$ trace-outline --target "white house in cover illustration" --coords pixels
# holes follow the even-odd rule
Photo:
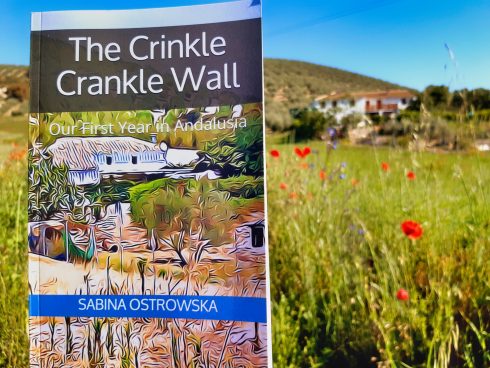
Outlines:
[[[326,113],[330,113],[334,115],[338,121],[347,116],[355,114],[374,115],[386,115],[397,114],[408,107],[411,101],[416,100],[416,95],[408,90],[402,89],[394,90],[367,92],[349,93],[336,93],[320,96],[312,103],[311,107],[316,110]]]
[[[201,170],[196,170],[197,166],[206,161],[206,156],[198,150],[169,148],[165,142],[157,143],[156,137],[152,137],[152,142],[130,137],[62,137],[46,149],[53,158],[53,165],[58,166],[66,166],[68,170],[68,178],[71,183],[78,185],[85,185],[98,184],[102,179],[111,177],[120,178],[137,178],[143,176],[147,177],[198,178],[207,176],[211,179],[217,178],[218,174],[210,170],[203,170],[201,165]]]

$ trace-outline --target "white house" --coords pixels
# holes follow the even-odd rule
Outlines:
[[[158,145],[155,139],[151,142],[131,137],[64,137],[59,139],[47,148],[47,152],[52,155],[54,166],[66,166],[68,170],[68,177],[71,183],[78,185],[99,184],[102,178],[128,176],[132,177],[156,175],[178,178],[183,177],[199,177],[200,173],[192,172],[197,164],[203,161],[204,157],[199,151],[187,149],[171,149],[163,142]]]
[[[372,115],[386,115],[397,114],[408,107],[410,102],[416,99],[416,95],[408,90],[400,89],[398,90],[376,91],[372,92],[346,93],[334,93],[327,95],[320,96],[312,103],[311,107],[326,114],[330,113],[334,115],[338,121],[347,116],[355,114]]]

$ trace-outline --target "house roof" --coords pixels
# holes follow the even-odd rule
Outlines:
[[[414,93],[408,90],[402,89],[395,89],[397,90],[375,91],[360,92],[350,93],[338,93],[334,92],[330,94],[317,97],[315,101],[335,100],[350,99],[357,99],[368,98],[375,99],[398,98],[406,98],[408,99],[416,97]]]
[[[47,148],[47,152],[53,155],[53,163],[58,166],[65,165],[72,170],[88,170],[97,168],[96,154],[112,154],[116,152],[125,152],[129,153],[146,152],[163,152],[158,145],[139,139],[131,137],[63,137],[56,140],[57,141]],[[173,167],[190,166],[199,159],[198,150],[174,149],[169,148],[167,151],[167,165]]]

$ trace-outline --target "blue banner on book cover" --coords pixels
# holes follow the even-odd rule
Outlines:
[[[40,367],[271,367],[267,230],[264,177],[263,80],[260,1],[248,0],[207,5],[141,10],[45,12],[33,14],[31,38],[31,111],[29,125],[29,179],[28,224],[30,312],[30,366]]]

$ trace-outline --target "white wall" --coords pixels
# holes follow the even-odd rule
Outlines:
[[[97,158],[100,173],[116,173],[147,172],[158,171],[162,166],[166,165],[165,152],[149,151],[144,152],[128,153],[115,153],[110,155],[100,154]],[[107,160],[108,155],[112,158],[112,163],[108,165]],[[131,163],[134,155],[137,159],[136,164]]]
[[[335,109],[334,106],[333,101],[329,100],[321,101],[314,101],[311,106],[315,109],[325,114],[334,112],[335,118],[339,121],[346,116],[357,114],[362,114],[366,113],[366,102],[369,101],[371,107],[375,108],[377,106],[379,99],[373,98],[360,98],[355,101],[354,106],[351,99],[342,99],[338,100]],[[410,99],[405,99],[405,103],[402,102],[403,98],[385,98],[381,99],[382,105],[397,105],[398,110],[405,110],[408,106]]]

